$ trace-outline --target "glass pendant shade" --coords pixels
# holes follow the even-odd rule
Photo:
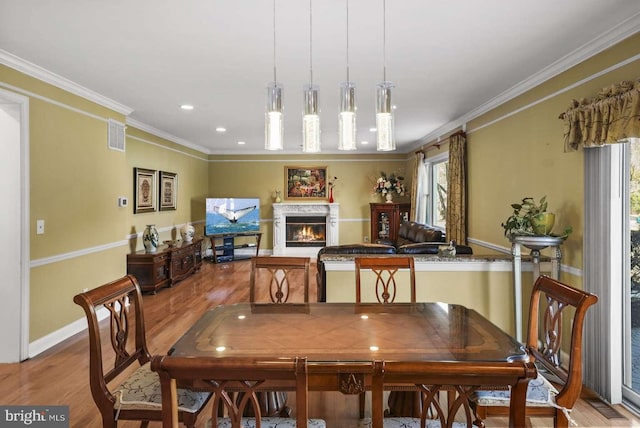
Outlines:
[[[339,141],[338,150],[356,150],[356,122],[355,83],[347,81],[341,84],[340,93],[339,133]]]
[[[321,151],[320,134],[320,121],[318,104],[319,94],[319,87],[315,85],[305,85],[303,89],[304,102],[303,123],[303,152],[310,153],[316,153]]]
[[[394,86],[391,82],[385,81],[378,84],[376,88],[376,117],[377,139],[377,151],[392,151],[396,149],[393,110],[391,99],[391,90]]]
[[[283,150],[283,121],[282,102],[283,88],[278,82],[271,82],[267,87],[267,100],[265,118],[265,150]]]

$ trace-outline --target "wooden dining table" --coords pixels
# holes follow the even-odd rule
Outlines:
[[[307,358],[309,390],[334,390],[349,394],[359,394],[366,390],[372,390],[372,428],[383,428],[382,388],[389,389],[421,384],[455,391],[463,396],[460,404],[479,388],[511,388],[510,427],[525,427],[525,400],[528,381],[536,376],[536,370],[523,345],[474,310],[458,305],[438,303],[357,304],[353,303],[261,304],[243,303],[216,307],[207,311],[175,344],[168,353],[173,356],[190,357],[204,356],[229,360],[253,360],[281,358]]]

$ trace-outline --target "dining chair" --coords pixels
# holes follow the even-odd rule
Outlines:
[[[529,313],[529,322],[526,346],[532,360],[538,368],[538,377],[529,382],[526,401],[526,416],[545,416],[554,417],[554,427],[568,427],[571,420],[570,412],[580,395],[582,384],[582,344],[584,320],[588,309],[598,301],[597,296],[562,283],[543,274],[536,281],[532,290]],[[489,415],[508,415],[510,400],[509,391],[478,391],[472,403],[475,407],[478,426],[483,426],[482,421]],[[563,347],[564,333],[571,335],[565,353]]]
[[[354,261],[355,262],[356,282],[356,303],[362,303],[363,271],[369,271],[373,273],[375,277],[374,289],[376,298],[379,303],[394,303],[398,292],[397,275],[400,269],[409,269],[410,303],[416,303],[416,286],[414,261],[413,257],[356,257]]]
[[[419,402],[418,410],[411,416],[390,416],[385,414],[383,418],[383,428],[442,428],[446,427],[457,428],[472,427],[474,422],[473,412],[466,398],[473,387],[432,385],[432,379],[427,380],[424,376],[433,378],[433,367],[429,364],[422,365],[416,362],[390,361],[382,361],[381,366],[376,368],[371,384],[373,406],[382,406],[383,396],[387,383],[392,388],[399,389],[408,388],[417,389],[418,394],[412,394]],[[360,424],[360,428],[371,428],[372,420],[363,419]],[[441,392],[446,392],[448,399],[446,403],[440,401]],[[394,378],[393,382],[387,381],[389,377]]]
[[[354,258],[356,278],[356,303],[362,303],[363,299],[363,272],[372,272],[375,278],[375,282],[373,285],[377,302],[382,304],[386,304],[395,302],[398,290],[397,275],[400,269],[408,269],[409,273],[410,299],[411,303],[416,303],[416,288],[414,258],[412,257],[358,257]],[[397,409],[402,408],[402,412],[414,413],[414,409],[418,406],[419,394],[404,391],[390,394],[389,400],[395,402]],[[361,393],[359,399],[359,410],[360,418],[364,418],[366,400],[365,393]]]
[[[254,427],[271,428],[326,428],[324,419],[308,419],[308,379],[306,359],[302,358],[269,360],[261,361],[234,360],[205,357],[188,357],[154,356],[151,363],[152,370],[158,373],[162,388],[163,428],[178,428],[177,383],[182,382],[195,389],[211,391],[213,395],[213,409],[224,407],[226,417],[214,416],[211,421],[211,428],[250,428]],[[263,385],[273,383],[294,389],[296,393],[296,418],[269,417],[262,414],[259,399],[256,394]],[[253,417],[245,417],[247,408],[252,408]],[[238,400],[234,397],[238,392],[242,392],[242,399]]]
[[[303,303],[309,303],[309,281],[310,261],[310,257],[289,257],[267,256],[256,256],[251,259],[252,261],[250,279],[250,302],[253,303],[260,301],[260,297],[268,292],[270,303],[288,303],[293,293],[291,289],[296,287],[295,281],[301,276],[301,285],[303,292]],[[264,285],[266,290],[260,287]]]
[[[256,303],[263,302],[277,304],[287,304],[299,299],[302,294],[302,303],[309,303],[309,283],[310,257],[287,257],[265,256],[256,256],[251,258],[250,291],[250,303]],[[287,399],[287,391],[261,391],[257,393],[263,414],[274,417],[279,416],[288,417],[291,413],[291,409],[286,405]],[[253,411],[250,407],[246,409],[245,416],[254,416]],[[301,293],[296,293],[297,289],[303,289]]]
[[[119,279],[75,296],[73,301],[84,309],[88,325],[89,347],[89,383],[93,399],[101,414],[103,428],[116,428],[118,420],[141,420],[141,426],[146,427],[149,421],[162,421],[162,406],[159,376],[150,369],[151,356],[146,343],[143,305],[140,287],[135,277],[130,274]],[[188,427],[194,427],[199,414],[210,398],[211,394],[207,392],[195,392],[184,389],[178,389],[177,394],[179,405],[178,419]],[[108,322],[99,322],[103,316],[108,318]],[[102,337],[108,338],[103,346]]]

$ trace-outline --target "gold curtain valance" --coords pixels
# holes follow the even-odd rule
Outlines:
[[[602,89],[596,97],[590,100],[573,100],[567,110],[559,116],[564,120],[564,127],[565,151],[571,151],[576,150],[580,147],[590,147],[616,143],[628,138],[640,138],[640,78],[635,81],[624,81]]]

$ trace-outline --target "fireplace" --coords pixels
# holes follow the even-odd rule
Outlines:
[[[273,208],[274,214],[273,255],[302,256],[315,257],[320,248],[330,245],[338,245],[338,214],[339,205],[326,203],[274,203]]]
[[[325,234],[326,236],[326,216],[290,216],[286,218],[286,241],[285,245],[288,247],[324,247],[326,244]]]

